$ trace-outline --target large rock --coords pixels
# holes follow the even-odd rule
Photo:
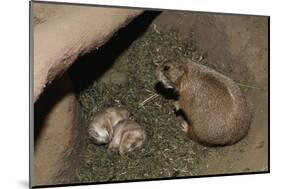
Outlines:
[[[33,101],[35,102],[48,84],[52,82],[57,77],[63,74],[68,69],[78,56],[82,55],[94,49],[97,49],[109,40],[115,32],[122,27],[126,26],[131,20],[142,12],[141,10],[118,8],[108,8],[84,6],[49,4],[32,3],[33,7],[38,8],[36,12],[35,23],[41,23],[34,27],[34,88]],[[46,9],[42,7],[46,5]]]
[[[34,110],[34,153],[32,157],[33,168],[31,185],[35,186],[42,185],[67,184],[74,181],[75,171],[76,167],[79,162],[79,155],[81,152],[81,144],[82,140],[81,135],[83,128],[80,121],[79,105],[73,92],[72,85],[68,75],[64,75],[62,78],[52,83],[42,95],[42,97],[36,102]]]

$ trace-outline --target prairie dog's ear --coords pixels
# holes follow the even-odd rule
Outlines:
[[[183,73],[187,74],[188,70],[188,69],[185,63],[180,63],[179,65],[178,63],[178,68],[179,72],[183,74]]]
[[[169,71],[171,67],[172,63],[172,61],[170,60],[165,60],[162,64],[162,70],[164,73]]]
[[[167,71],[169,75],[168,77],[169,77],[171,81],[175,83],[175,82],[185,74],[186,70],[186,66],[182,63],[175,63],[170,67],[169,71]]]

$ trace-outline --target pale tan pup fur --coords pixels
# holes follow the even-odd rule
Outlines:
[[[177,109],[183,110],[187,117],[187,119],[183,124],[189,137],[201,143],[208,145],[229,145],[238,141],[246,135],[250,125],[251,119],[251,114],[248,109],[246,101],[238,85],[231,79],[203,65],[197,64],[190,60],[186,62],[173,62],[169,61],[158,67],[156,73],[158,80],[164,84],[166,88],[174,88],[179,94],[179,100],[174,103]]]
[[[116,107],[110,107],[98,113],[90,123],[89,126],[88,131],[89,135],[93,140],[96,144],[104,144],[108,143],[112,140],[113,134],[113,129],[117,124],[119,122],[122,120],[127,119],[130,117],[130,113],[125,109]]]
[[[138,149],[142,147],[146,139],[146,136],[144,128],[142,127],[137,123],[131,120],[121,120],[114,128],[114,132],[112,141],[109,144],[108,150],[111,151],[115,151],[117,150],[122,155],[126,153],[130,152],[136,149]]]

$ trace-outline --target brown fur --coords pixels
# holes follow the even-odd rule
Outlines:
[[[113,151],[118,150],[121,155],[134,150],[142,147],[146,138],[145,130],[137,123],[131,120],[122,120],[115,126],[114,131],[113,138],[109,145],[108,150]]]
[[[186,113],[188,120],[188,136],[194,140],[207,145],[227,145],[235,143],[245,136],[249,128],[251,120],[251,114],[248,109],[246,101],[238,85],[231,79],[205,66],[192,62],[190,59],[187,63],[179,62],[167,62],[158,68],[156,73],[159,80],[163,82],[164,85],[174,88],[178,91],[180,96],[177,105]]]
[[[116,107],[110,107],[108,108],[107,108],[95,115],[94,119],[91,122],[88,129],[89,135],[93,140],[96,144],[104,144],[110,142],[113,136],[113,129],[117,124],[119,122],[122,120],[127,119],[130,117],[130,113],[125,109]]]

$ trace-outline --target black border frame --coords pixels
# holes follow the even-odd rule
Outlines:
[[[271,173],[270,170],[270,16],[268,15],[241,14],[235,13],[209,12],[189,10],[165,9],[158,8],[140,7],[131,7],[111,5],[92,4],[82,3],[56,2],[50,1],[30,0],[29,3],[29,188],[40,188],[63,187],[74,186],[93,185],[108,184],[125,183],[151,181],[160,181],[181,179],[202,178],[220,177],[227,176],[251,175],[262,174],[266,174]],[[32,186],[34,176],[33,175],[33,164],[34,138],[32,137],[34,134],[33,130],[34,126],[34,119],[33,115],[34,111],[33,109],[34,105],[33,100],[33,63],[34,65],[33,54],[34,51],[33,46],[33,34],[32,9],[32,3],[55,4],[67,5],[82,6],[87,6],[109,8],[116,8],[137,9],[157,11],[169,11],[188,12],[204,14],[214,14],[233,15],[246,16],[267,17],[268,19],[268,74],[268,137],[268,171],[253,172],[233,173],[218,174],[208,175],[188,176],[180,177],[168,177],[149,179],[128,180],[120,181],[96,182],[90,182],[76,183],[64,184],[44,185]]]

